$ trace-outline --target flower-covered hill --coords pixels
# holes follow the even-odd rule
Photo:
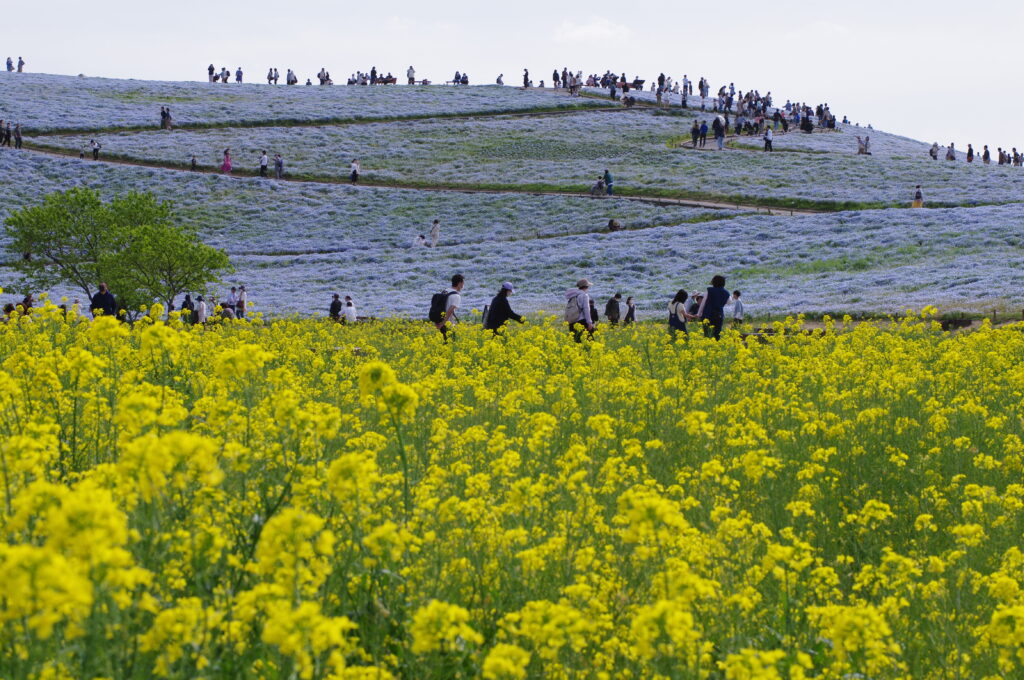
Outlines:
[[[498,87],[391,86],[371,87],[268,86],[264,83],[228,84],[201,82],[169,82],[0,72],[0,119],[20,122],[30,131],[147,126],[159,127],[161,106],[170,107],[176,125],[211,125],[232,122],[305,122],[321,120],[351,120],[367,118],[398,118],[551,108],[583,108],[602,105],[594,100],[572,98],[540,90],[525,91]]]

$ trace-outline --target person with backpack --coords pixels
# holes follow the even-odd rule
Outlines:
[[[729,302],[731,295],[725,287],[726,279],[720,275],[715,275],[711,281],[711,285],[707,288],[707,292],[702,301],[696,315],[705,323],[704,328],[705,336],[718,340],[724,323],[724,307]]]
[[[591,313],[591,300],[589,295],[590,281],[584,278],[578,281],[575,288],[566,292],[566,306],[564,314],[564,319],[569,325],[570,330],[573,334],[575,342],[581,343],[583,331],[587,330],[589,338],[593,338],[594,322]]]
[[[621,313],[620,302],[622,298],[622,293],[617,293],[607,301],[605,308],[605,316],[612,325],[617,325],[621,317]]]
[[[484,328],[493,331],[495,336],[510,319],[522,324],[524,321],[523,317],[515,313],[511,308],[508,297],[515,292],[511,282],[504,282],[498,292],[490,303],[484,323]]]
[[[674,338],[680,330],[684,334],[688,335],[688,331],[686,323],[688,319],[693,318],[687,311],[686,306],[688,295],[687,291],[680,289],[668,306],[668,327],[671,334]]]
[[[449,323],[454,324],[458,322],[456,313],[461,304],[461,291],[464,287],[464,276],[460,274],[454,274],[451,280],[451,287],[433,295],[428,317],[442,335],[443,339],[447,343],[449,328]]]

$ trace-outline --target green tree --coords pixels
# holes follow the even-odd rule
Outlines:
[[[194,228],[176,224],[171,204],[159,201],[151,194],[133,192],[104,203],[96,191],[82,188],[47,195],[41,204],[14,211],[4,223],[9,239],[8,249],[15,257],[14,268],[21,274],[26,287],[42,290],[63,283],[78,288],[90,298],[100,281],[107,282],[120,303],[133,314],[139,305],[159,300],[169,308],[178,294],[188,290],[201,290],[232,268],[224,251],[202,244]]]
[[[100,261],[102,270],[109,272],[120,290],[143,291],[150,299],[160,300],[169,310],[176,296],[187,291],[200,291],[222,274],[232,271],[228,255],[222,250],[202,243],[193,228],[166,224],[147,224],[134,228],[121,252],[106,254]]]

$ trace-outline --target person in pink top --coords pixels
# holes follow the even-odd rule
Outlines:
[[[230,148],[224,150],[223,157],[223,161],[221,167],[221,171],[226,174],[230,174],[232,170],[232,162],[230,152]]]

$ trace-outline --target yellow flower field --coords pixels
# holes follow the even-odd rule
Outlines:
[[[497,338],[467,326],[446,346],[430,325],[394,322],[347,326],[312,320],[182,327],[179,323],[66,320],[51,306],[0,326],[0,531],[0,678],[514,678],[931,679],[1024,677],[1024,413],[1024,326],[946,336],[926,317],[884,326],[847,324],[747,345],[732,331],[719,344],[699,336],[673,343],[661,324],[602,331],[593,344],[578,346],[556,322],[534,323]]]

